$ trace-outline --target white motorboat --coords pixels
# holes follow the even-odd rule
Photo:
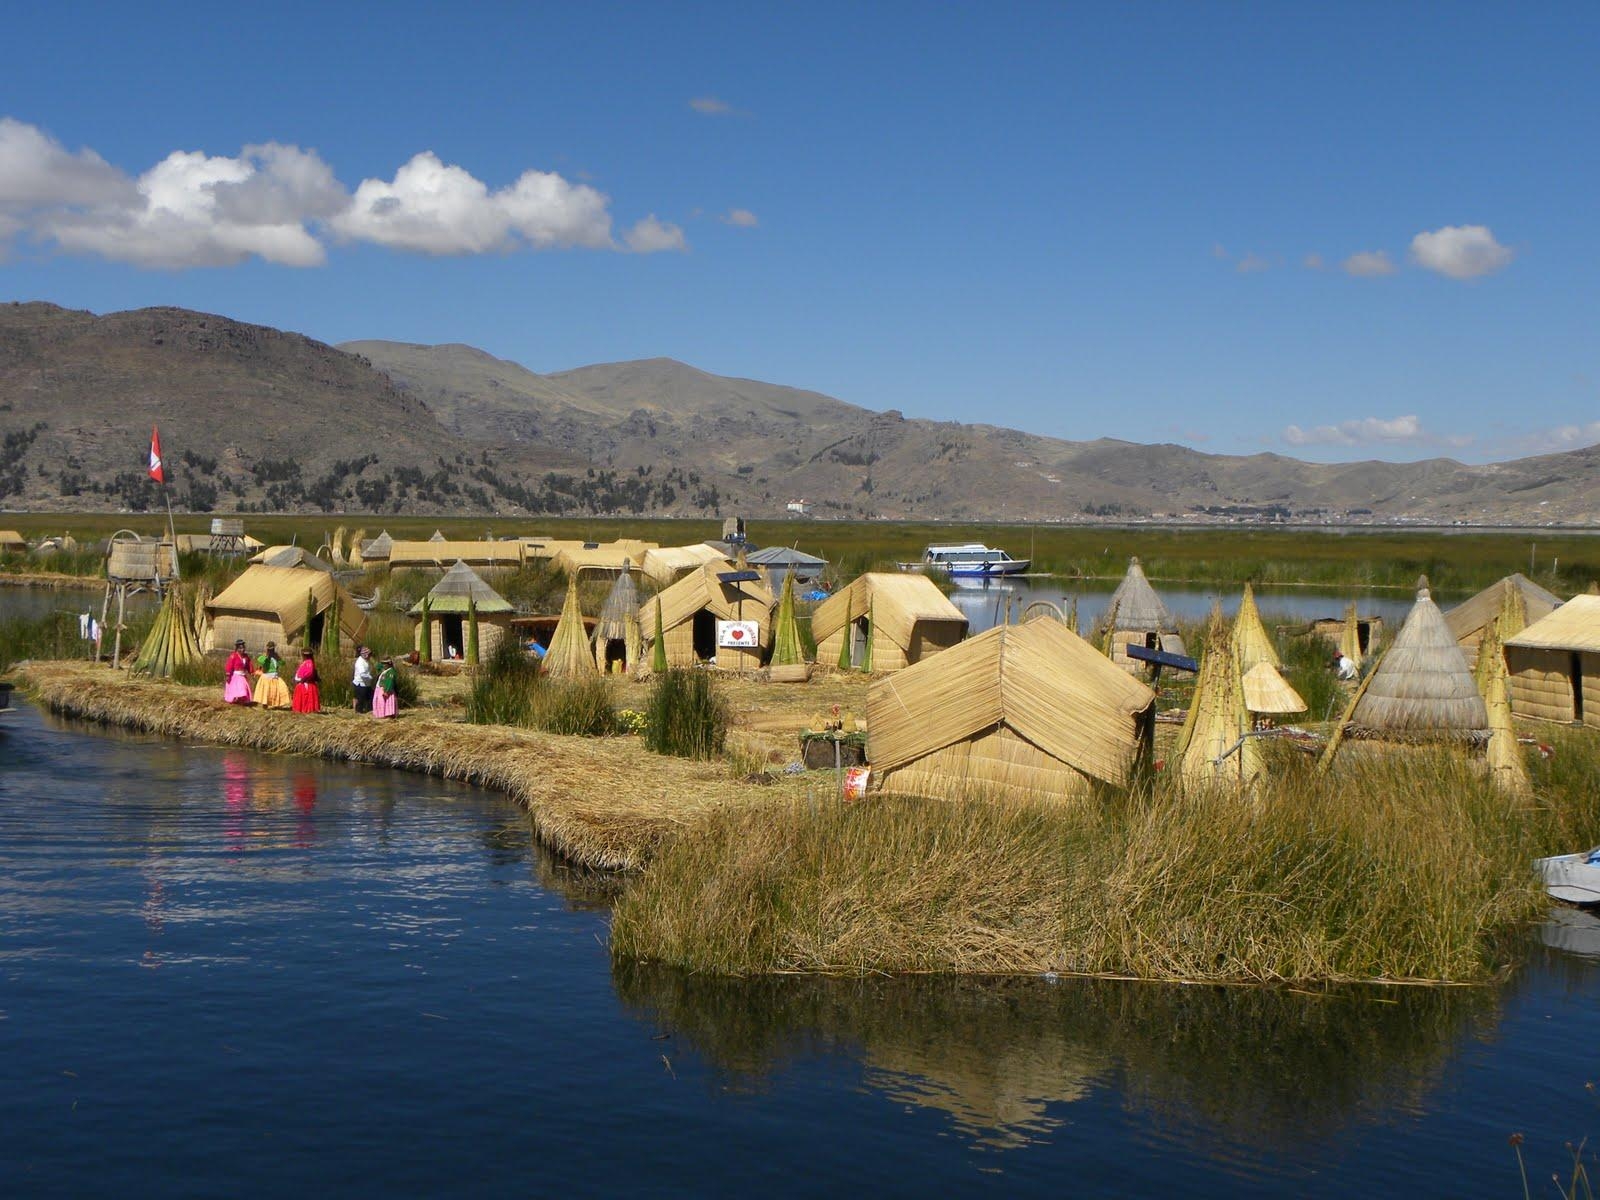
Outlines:
[[[1579,905],[1600,905],[1600,847],[1589,851],[1537,859],[1534,865],[1544,882],[1548,894],[1555,899]]]
[[[903,570],[921,572],[946,573],[953,578],[994,578],[1027,573],[1032,561],[1015,559],[1003,550],[986,546],[980,542],[951,545],[931,545],[927,547],[920,562],[899,564]]]

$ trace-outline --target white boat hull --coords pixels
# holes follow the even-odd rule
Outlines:
[[[1553,898],[1570,903],[1585,905],[1600,905],[1600,864],[1588,863],[1592,851],[1538,859],[1534,864],[1545,884],[1547,893]]]

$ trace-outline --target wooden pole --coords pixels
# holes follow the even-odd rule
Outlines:
[[[102,646],[105,623],[108,617],[110,595],[111,597],[112,584],[108,581],[103,601],[101,617],[96,635],[92,640],[92,653],[95,661],[98,662]]]
[[[118,601],[117,622],[115,632],[112,666],[114,670],[120,668],[120,646],[125,606],[126,584],[119,584],[117,589]]]
[[[178,553],[169,489],[163,479],[162,487],[169,519],[169,531],[173,552],[173,580],[181,580],[181,569],[179,564]],[[157,569],[158,591],[160,591],[159,582],[159,569]]]

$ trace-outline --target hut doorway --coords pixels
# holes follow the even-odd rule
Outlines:
[[[1570,653],[1570,682],[1572,693],[1573,722],[1577,724],[1583,724],[1585,719],[1584,706],[1584,690],[1581,653],[1574,651]]]
[[[866,661],[870,632],[870,623],[867,617],[863,616],[852,621],[849,630],[850,666],[859,666]]]
[[[314,614],[305,631],[305,639],[303,645],[307,647],[318,647],[322,645],[326,616],[326,611]]]
[[[458,657],[465,654],[465,618],[459,615],[444,614],[432,618],[438,623],[440,652],[442,657],[450,658],[449,650],[453,647]]]
[[[622,639],[610,638],[603,643],[603,658],[600,664],[602,673],[608,674],[625,669],[626,663],[626,644]]]
[[[716,636],[716,617],[711,610],[702,608],[695,613],[692,620],[693,651],[696,659],[706,663],[715,659],[717,651]]]

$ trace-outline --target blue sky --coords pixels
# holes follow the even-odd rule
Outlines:
[[[32,5],[7,14],[7,68],[0,82],[0,295],[105,311],[169,303],[297,330],[318,338],[467,342],[540,371],[657,355],[927,418],[993,422],[1074,439],[1104,436],[1321,459],[1454,457],[1477,461],[1600,442],[1599,5],[732,5],[393,5],[274,6],[255,15],[199,7]]]

